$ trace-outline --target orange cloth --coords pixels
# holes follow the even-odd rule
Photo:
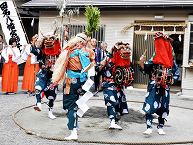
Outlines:
[[[22,84],[22,90],[29,90],[33,91],[35,90],[34,85],[36,78],[36,74],[38,73],[39,69],[40,69],[38,64],[31,64],[31,55],[28,55],[28,58],[26,62],[24,70],[24,74]]]
[[[70,70],[82,70],[82,66],[80,60],[81,59],[77,56],[74,56],[71,58],[68,57],[67,62],[68,60],[67,64],[67,68]],[[95,54],[93,50],[87,48],[82,51],[84,52],[88,52],[89,54],[90,62],[95,64],[96,66],[95,59]],[[72,81],[72,78],[68,78],[68,75],[66,78],[66,88],[64,93],[67,94],[69,94],[70,90],[70,86]],[[69,52],[73,54],[73,51]]]
[[[82,67],[79,56],[74,56],[71,58],[69,58],[67,68],[70,70],[82,70]]]
[[[9,59],[8,63],[5,63],[2,70],[2,92],[18,92],[18,83],[19,69],[17,63],[13,62],[12,59],[12,55],[9,55]]]
[[[90,62],[95,64],[96,66],[95,58],[95,54],[93,50],[87,48],[86,51],[90,53],[89,54]]]
[[[69,94],[70,92],[70,85],[71,87],[72,78],[68,78],[68,76],[66,76],[66,88],[64,94]]]

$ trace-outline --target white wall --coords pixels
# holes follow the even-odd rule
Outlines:
[[[184,43],[184,50],[183,59],[184,57],[183,69],[182,84],[181,89],[182,87],[182,94],[185,95],[189,95],[193,93],[193,69],[191,66],[190,68],[188,63],[189,59],[189,52],[190,36],[190,23],[188,22],[193,22],[193,15],[189,15],[188,18],[187,23],[187,27],[185,33],[185,39],[186,41]]]
[[[114,44],[118,41],[126,41],[130,43],[132,48],[133,42],[133,27],[128,30],[125,34],[121,34],[120,31],[126,26],[130,25],[130,23],[132,23],[136,20],[146,20],[155,21],[154,16],[155,14],[156,16],[157,11],[115,11],[117,12],[111,11],[101,11],[101,24],[105,24],[106,26],[106,33],[105,40],[108,44],[108,50],[110,50]],[[59,13],[57,11],[53,12],[42,11],[40,14],[39,28],[41,29],[43,33],[50,31],[49,27],[55,18],[56,19],[60,22],[61,22],[61,17],[57,17]],[[186,12],[182,13],[171,12],[168,14],[163,14],[167,12],[163,11],[162,11],[158,13],[162,13],[165,17],[164,18],[165,21],[186,21],[188,16]],[[71,24],[86,24],[86,18],[83,13],[82,11],[79,16],[74,15],[71,20]],[[68,19],[64,19],[64,24],[68,24]]]

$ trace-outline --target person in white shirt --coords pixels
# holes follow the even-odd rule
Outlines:
[[[21,58],[25,61],[26,61],[25,67],[24,70],[24,74],[22,84],[22,90],[28,90],[27,93],[30,94],[35,95],[35,89],[34,85],[36,78],[36,74],[38,73],[39,69],[40,69],[39,64],[37,60],[37,56],[32,53],[31,52],[31,46],[29,43],[28,45],[24,45],[22,52],[22,54]],[[40,41],[40,43],[36,43],[37,48],[38,47],[41,47],[42,42],[41,38],[40,40],[38,40],[35,42]],[[40,44],[40,46],[37,46],[37,44]]]
[[[101,45],[101,61],[106,57],[108,53],[107,48],[107,43],[106,42],[102,42]]]
[[[19,69],[17,63],[20,57],[20,52],[16,45],[16,39],[14,38],[10,38],[9,42],[9,46],[5,48],[2,52],[2,56],[4,57],[5,61],[2,71],[2,92],[6,92],[8,94],[15,94],[13,93],[18,92],[18,83]]]
[[[105,41],[101,43],[101,61],[105,59],[105,58],[108,54],[107,47],[107,43]],[[99,88],[99,92],[103,91],[102,84],[103,79],[102,81],[102,76],[99,71],[100,77]]]

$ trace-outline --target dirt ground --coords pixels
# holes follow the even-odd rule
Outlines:
[[[172,112],[167,121],[165,125],[164,129],[167,134],[161,137],[157,132],[157,117],[158,116],[154,115],[153,128],[153,134],[150,136],[145,136],[141,133],[146,130],[145,118],[144,113],[141,109],[143,103],[137,102],[128,102],[129,110],[129,114],[122,116],[119,124],[124,130],[109,130],[108,128],[110,124],[106,108],[102,99],[102,93],[100,93],[98,98],[95,97],[88,101],[87,104],[90,109],[80,118],[78,122],[80,129],[78,132],[78,138],[80,142],[91,142],[115,143],[138,143],[157,142],[155,143],[163,142],[184,142],[184,134],[186,134],[186,140],[192,140],[192,132],[188,126],[193,124],[190,121],[193,116],[193,114],[189,114],[189,116],[186,116],[190,110],[173,107],[170,109]],[[42,112],[33,111],[33,107],[27,108],[19,112],[16,116],[16,120],[25,128],[41,136],[48,138],[62,140],[70,134],[67,127],[67,121],[66,112],[62,108],[62,101],[55,102],[54,115],[57,117],[54,121],[47,117],[48,113],[47,105],[45,104],[42,105]],[[187,127],[182,128],[178,126],[180,126],[184,123],[182,118],[186,118],[186,123]],[[182,114],[180,118],[176,117],[178,114]]]
[[[66,113],[62,108],[62,93],[60,88],[55,104],[53,112],[57,118],[54,121],[47,117],[48,113],[48,107],[46,104],[42,104],[42,111],[40,112],[34,111],[33,106],[37,99],[33,96],[28,96],[25,91],[21,90],[21,81],[19,81],[19,91],[14,95],[7,95],[0,91],[0,98],[1,102],[0,107],[0,132],[0,144],[3,145],[65,145],[82,145],[127,144],[169,144],[169,142],[173,144],[193,144],[192,138],[193,130],[192,117],[193,119],[192,99],[185,99],[176,94],[171,94],[170,106],[170,114],[164,127],[166,135],[162,136],[158,135],[156,125],[157,127],[157,122],[156,115],[153,124],[153,134],[147,137],[142,134],[146,129],[144,113],[141,109],[142,107],[142,103],[145,98],[146,90],[144,89],[125,90],[128,102],[129,114],[122,117],[119,124],[124,130],[109,130],[108,128],[110,124],[107,114],[103,99],[103,93],[98,93],[99,97],[94,97],[86,103],[90,108],[79,120],[79,125],[80,129],[78,132],[78,142],[70,142],[64,141],[64,137],[69,136],[70,133],[67,127],[67,122]],[[24,129],[25,129],[39,135],[39,136],[27,134]],[[33,105],[32,107],[26,108],[24,107]],[[15,124],[13,117],[17,120]],[[44,99],[45,103],[47,100],[45,97]],[[176,107],[174,106],[180,106],[183,108]],[[14,114],[19,110],[18,114]],[[23,111],[19,109],[24,108]],[[48,137],[46,138],[40,138],[42,137]],[[61,139],[59,141],[55,139]]]

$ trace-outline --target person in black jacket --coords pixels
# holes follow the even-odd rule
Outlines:
[[[3,41],[3,37],[0,33],[0,74],[1,76],[2,72],[3,65],[5,61],[5,60],[2,56],[1,54],[4,48],[3,49],[4,46]]]
[[[92,37],[91,42],[92,49],[95,53],[95,58],[96,66],[99,66],[101,61],[101,50],[98,46],[97,48],[97,41],[94,37],[93,39]],[[95,93],[94,94],[99,90],[99,86],[100,74],[96,73],[94,77],[94,89]],[[97,96],[97,95],[98,94],[94,95]]]

